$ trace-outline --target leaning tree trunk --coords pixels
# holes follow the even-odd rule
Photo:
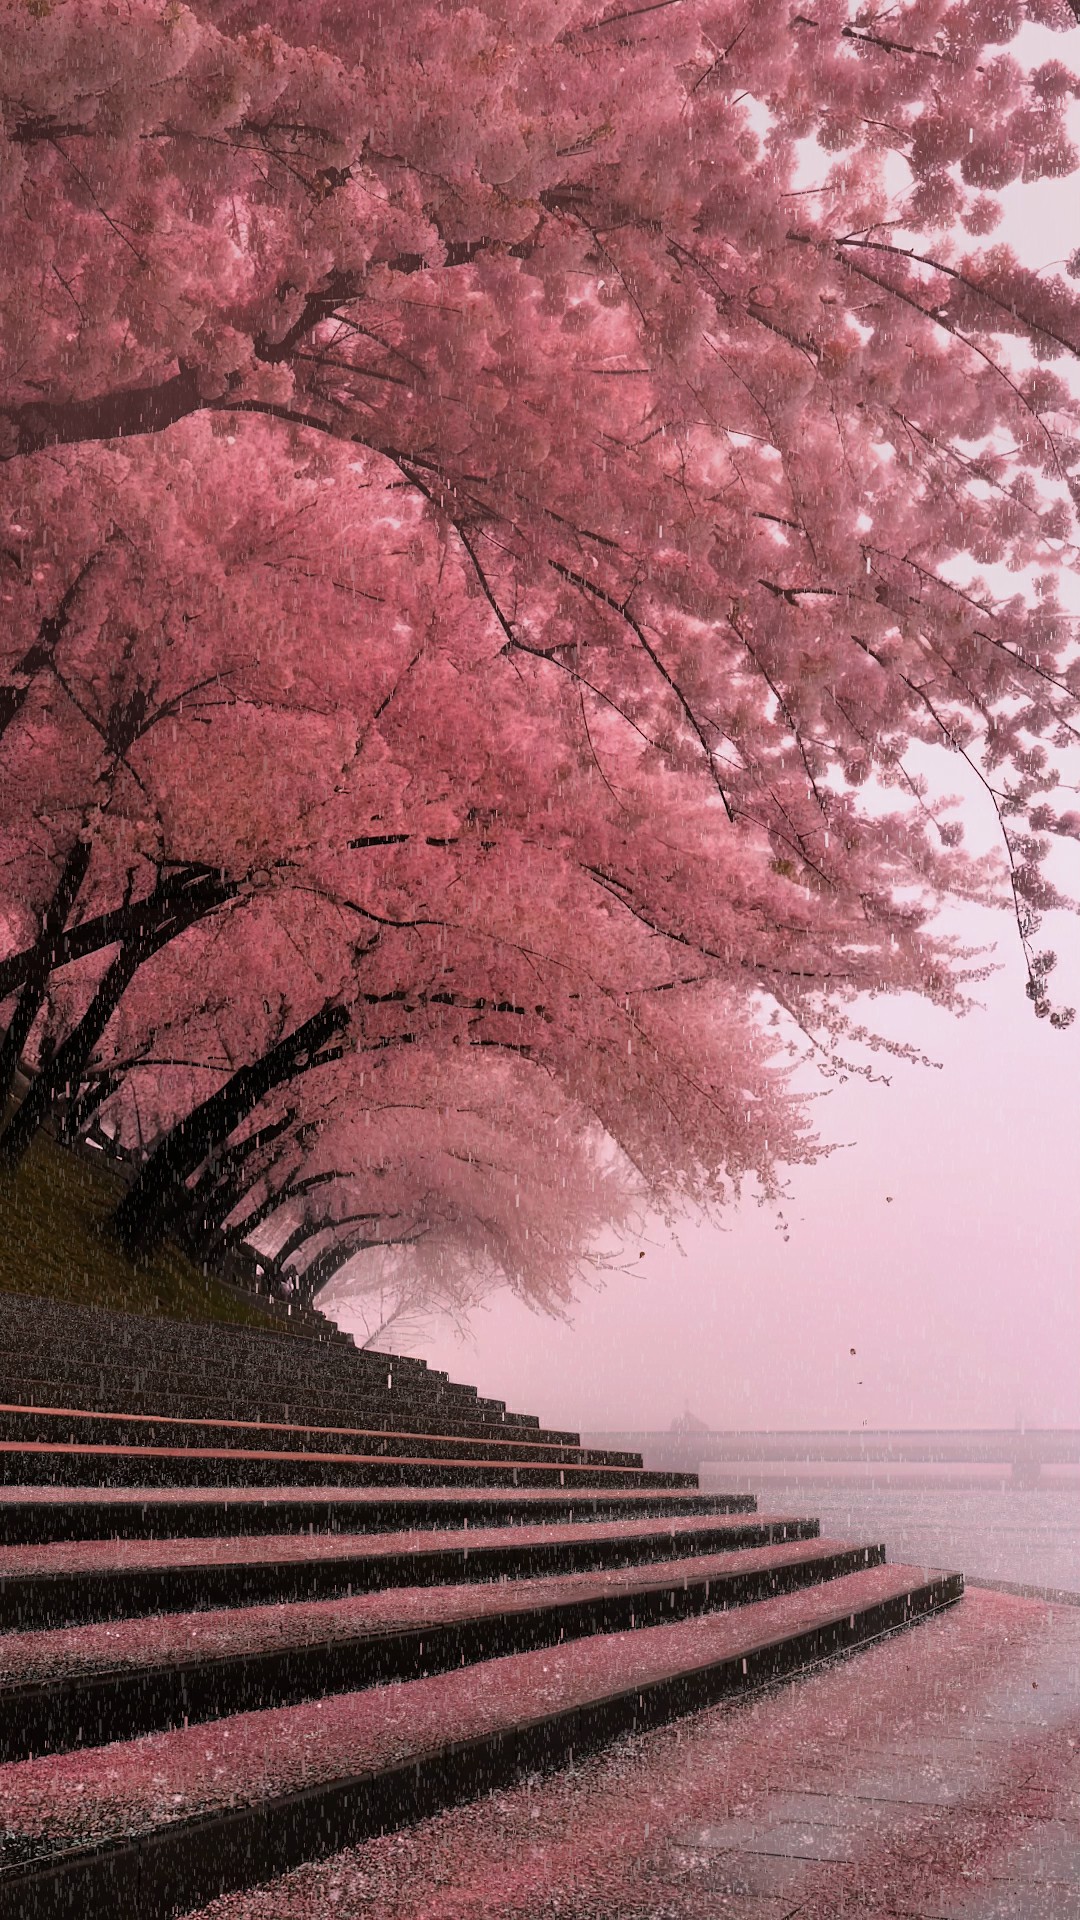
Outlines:
[[[70,849],[43,918],[41,935],[0,1049],[0,1118],[6,1111],[22,1052],[45,998],[52,969],[50,955],[53,944],[62,933],[88,868],[92,853],[90,839],[77,839]]]
[[[189,896],[180,909],[159,910],[158,920],[133,937],[123,940],[115,957],[106,970],[80,1020],[33,1077],[28,1092],[0,1137],[0,1165],[13,1166],[22,1158],[40,1127],[62,1101],[76,1099],[91,1056],[132,979],[145,961],[221,903],[213,891],[207,896]]]
[[[169,934],[157,939],[124,944],[108,968],[81,1019],[31,1081],[29,1090],[0,1138],[0,1164],[12,1167],[22,1158],[40,1127],[60,1101],[76,1097],[91,1055],[140,965],[173,935]]]
[[[297,1295],[304,1305],[311,1305],[315,1296],[344,1265],[361,1251],[409,1244],[419,1235],[409,1234],[395,1239],[382,1237],[373,1238],[358,1234],[332,1244],[314,1257],[296,1278],[295,1287]],[[399,1217],[371,1214],[351,1217],[362,1220]]]
[[[184,1237],[202,1252],[220,1232],[225,1221],[241,1202],[254,1181],[246,1163],[278,1139],[292,1124],[296,1116],[295,1109],[289,1109],[282,1118],[265,1126],[221,1154],[214,1156],[191,1190]]]
[[[295,1289],[297,1297],[303,1306],[311,1306],[316,1295],[342,1267],[360,1252],[387,1243],[362,1236],[354,1236],[343,1242],[337,1243],[314,1257],[296,1278]]]
[[[144,1257],[159,1246],[173,1219],[188,1201],[186,1182],[214,1148],[220,1146],[268,1093],[316,1066],[340,1057],[344,1047],[329,1045],[348,1026],[349,1016],[345,1008],[335,1005],[323,1009],[253,1063],[236,1071],[225,1085],[173,1126],[153,1150],[112,1216],[113,1230],[130,1257]]]
[[[224,1229],[222,1235],[223,1244],[228,1249],[240,1245],[275,1212],[290,1202],[319,1187],[349,1177],[339,1170],[329,1170],[293,1181],[270,1193],[237,1223]],[[307,1227],[300,1229],[300,1237],[294,1245],[302,1244],[304,1238],[310,1237]],[[278,1256],[267,1257],[268,1264],[274,1268],[278,1262]]]
[[[139,901],[130,901],[47,937],[43,932],[32,946],[0,959],[0,1000],[19,990],[35,970],[44,966],[46,973],[120,943],[145,937],[167,921],[176,921],[182,915],[184,925],[237,898],[242,884],[203,867],[186,866],[159,881],[152,893]]]
[[[286,1262],[310,1240],[315,1239],[328,1230],[333,1223],[324,1221],[320,1223],[304,1223],[297,1227],[270,1261],[271,1270],[275,1276],[282,1277]]]
[[[346,1215],[339,1218],[327,1218],[302,1222],[269,1262],[274,1275],[284,1277],[284,1265],[305,1244],[336,1228],[391,1219],[398,1219],[398,1215],[387,1216],[377,1211]],[[300,1277],[294,1274],[294,1280]]]
[[[122,1083],[120,1075],[106,1071],[94,1077],[75,1098],[69,1099],[57,1124],[57,1137],[64,1146],[74,1146],[90,1132],[95,1117],[103,1105],[119,1088]],[[112,1152],[117,1151],[113,1142]]]
[[[17,718],[28,696],[35,675],[52,664],[57,647],[65,636],[74,606],[83,582],[97,565],[103,552],[120,536],[113,534],[103,548],[89,557],[66,590],[54,612],[42,618],[37,635],[27,652],[16,662],[0,692],[0,737]]]

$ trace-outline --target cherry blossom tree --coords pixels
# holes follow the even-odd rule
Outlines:
[[[96,1117],[129,1152],[148,1149],[118,1224],[133,1251],[169,1227],[205,1249],[264,1234],[307,1283],[399,1236],[432,1275],[467,1265],[554,1299],[603,1218],[719,1198],[815,1150],[779,1052],[793,1031],[829,1054],[861,1033],[860,997],[911,990],[960,1008],[972,963],[932,923],[945,897],[1003,901],[1015,916],[1035,1012],[1056,1022],[1038,917],[1059,899],[1044,869],[1054,835],[1076,836],[1051,756],[1074,744],[1080,675],[1056,579],[1073,560],[1080,457],[1073,391],[1052,365],[1080,351],[1080,306],[1067,276],[1030,273],[992,237],[1003,187],[1072,171],[1065,115],[1078,83],[1061,59],[1025,65],[1005,51],[1023,23],[1075,25],[1059,0],[919,0],[890,9],[681,0],[639,9],[560,0],[370,6],[66,1],[33,8],[0,3],[0,425],[5,687],[0,695],[0,993],[7,995],[0,1086],[26,1062],[31,1086],[0,1140],[12,1160],[44,1120],[77,1131]],[[980,792],[999,830],[999,860],[976,860],[927,765],[936,754]],[[485,1186],[461,1142],[477,1112],[505,1144]],[[547,1174],[555,1111],[572,1203],[561,1207]],[[366,1117],[388,1105],[416,1116],[405,1128]]]

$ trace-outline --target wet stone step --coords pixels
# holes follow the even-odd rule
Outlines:
[[[409,1389],[384,1390],[364,1383],[320,1383],[308,1377],[275,1377],[238,1383],[203,1367],[168,1372],[119,1367],[110,1369],[71,1362],[64,1368],[52,1359],[40,1367],[28,1362],[23,1368],[0,1371],[0,1385],[16,1389],[4,1398],[25,1403],[29,1389],[37,1388],[32,1397],[42,1399],[38,1382],[54,1382],[54,1399],[65,1405],[107,1406],[109,1399],[85,1400],[86,1395],[118,1397],[120,1406],[131,1406],[131,1394],[150,1396],[156,1403],[171,1397],[188,1398],[194,1394],[240,1411],[248,1404],[266,1401],[302,1406],[339,1405],[371,1406],[401,1421],[411,1408],[437,1419],[452,1417],[473,1421],[502,1423],[506,1411],[437,1387],[420,1396]]]
[[[66,1332],[84,1341],[109,1342],[116,1350],[132,1353],[167,1344],[188,1352],[212,1352],[216,1357],[283,1356],[306,1353],[316,1364],[340,1364],[343,1356],[358,1367],[375,1368],[393,1366],[403,1374],[436,1374],[444,1371],[431,1367],[422,1359],[357,1346],[347,1337],[341,1341],[296,1340],[297,1316],[284,1316],[272,1326],[245,1325],[214,1319],[200,1322],[161,1315],[134,1314],[87,1304],[60,1303],[5,1294],[0,1306],[0,1346],[63,1341]]]
[[[253,1368],[238,1376],[227,1367],[198,1361],[183,1366],[174,1354],[167,1364],[125,1363],[113,1356],[94,1359],[81,1352],[65,1356],[49,1353],[0,1356],[0,1378],[29,1379],[50,1378],[94,1391],[189,1392],[194,1373],[201,1392],[229,1397],[262,1394],[273,1397],[318,1398],[354,1398],[400,1408],[408,1406],[458,1410],[476,1416],[503,1417],[505,1405],[442,1382],[395,1384],[387,1379],[316,1375],[311,1369]]]
[[[445,1391],[464,1401],[487,1397],[435,1370],[404,1374],[388,1362],[367,1366],[358,1355],[343,1351],[331,1358],[319,1348],[315,1357],[293,1348],[285,1352],[231,1354],[220,1348],[189,1348],[171,1338],[126,1345],[95,1332],[83,1340],[35,1340],[32,1335],[10,1345],[0,1341],[0,1366],[5,1372],[24,1364],[30,1367],[82,1367],[88,1371],[122,1371],[167,1375],[175,1372],[202,1373],[237,1385],[247,1380],[298,1380],[355,1387],[362,1392],[391,1390],[418,1397]]]
[[[75,1486],[114,1486],[327,1485],[447,1487],[461,1485],[498,1487],[639,1486],[647,1488],[695,1489],[697,1475],[677,1472],[650,1473],[642,1469],[527,1463],[516,1465],[418,1458],[391,1460],[352,1453],[281,1451],[240,1447],[223,1450],[191,1446],[181,1448],[0,1441],[0,1485],[23,1485],[29,1483]]]
[[[111,1625],[0,1636],[0,1761],[132,1738],[138,1734],[402,1680],[569,1639],[651,1625],[750,1603],[843,1576],[884,1560],[884,1547],[813,1540],[552,1578],[377,1590],[338,1600],[130,1619]]]
[[[0,1632],[30,1631],[152,1614],[314,1600],[391,1588],[539,1578],[817,1540],[819,1522],[798,1517],[763,1520],[748,1516],[581,1519],[566,1515],[543,1524],[500,1525],[486,1516],[487,1524],[362,1534],[280,1534],[147,1540],[70,1540],[0,1548]]]
[[[312,1365],[339,1365],[347,1362],[358,1368],[398,1367],[402,1374],[446,1373],[414,1358],[358,1347],[350,1340],[295,1338],[300,1324],[294,1317],[276,1319],[273,1326],[261,1327],[212,1319],[201,1322],[163,1315],[131,1315],[99,1307],[64,1302],[58,1311],[49,1311],[53,1304],[44,1300],[24,1300],[23,1310],[13,1316],[10,1310],[11,1296],[6,1294],[0,1308],[0,1347],[62,1344],[66,1332],[87,1344],[111,1345],[115,1351],[128,1355],[170,1347],[193,1355],[204,1352],[241,1360],[253,1357],[307,1359]]]
[[[0,1441],[137,1446],[268,1447],[274,1450],[353,1452],[388,1457],[421,1457],[436,1459],[629,1468],[641,1470],[641,1454],[492,1438],[480,1439],[454,1435],[441,1437],[398,1430],[380,1433],[373,1429],[242,1421],[188,1421],[56,1407],[27,1408],[0,1404]]]
[[[242,1421],[273,1425],[364,1427],[389,1432],[411,1431],[474,1438],[527,1438],[546,1445],[580,1446],[580,1435],[566,1430],[541,1429],[537,1420],[527,1416],[478,1416],[471,1410],[463,1417],[447,1410],[442,1416],[401,1402],[393,1408],[365,1401],[315,1400],[309,1392],[290,1401],[236,1394],[213,1397],[188,1391],[183,1394],[148,1393],[130,1386],[102,1390],[47,1378],[0,1376],[0,1399],[6,1407],[33,1409],[64,1407],[76,1411],[176,1419]]]
[[[108,1307],[5,1293],[0,1300],[0,1345],[53,1338],[62,1342],[66,1335],[85,1339],[96,1335],[107,1338],[117,1347],[141,1348],[153,1340],[171,1339],[191,1350],[202,1348],[243,1352],[285,1350],[296,1344],[296,1328],[307,1319],[303,1312],[282,1316],[273,1326],[255,1327],[219,1321],[202,1323],[136,1313]],[[394,1356],[394,1362],[405,1371],[425,1371],[427,1362],[408,1356]],[[387,1356],[350,1345],[350,1349],[363,1363],[385,1362]],[[319,1331],[341,1332],[319,1314]],[[324,1345],[303,1340],[304,1347]]]
[[[296,1339],[294,1326],[271,1332],[233,1326],[217,1321],[197,1325],[190,1321],[161,1318],[133,1318],[130,1324],[119,1324],[97,1312],[84,1316],[48,1318],[36,1311],[20,1327],[0,1318],[0,1351],[65,1350],[65,1337],[76,1339],[87,1352],[112,1355],[130,1362],[146,1356],[197,1361],[205,1357],[217,1365],[260,1365],[309,1366],[321,1372],[346,1370],[358,1374],[384,1375],[390,1370],[402,1379],[448,1379],[445,1371],[399,1356],[358,1349],[349,1341]]]
[[[4,1829],[0,1845],[0,1920],[38,1920],[69,1913],[97,1920],[128,1914],[158,1920],[342,1847],[638,1730],[753,1688],[864,1643],[959,1598],[961,1578],[900,1567],[873,1566],[808,1590],[666,1625],[596,1635],[411,1681],[143,1737],[129,1742],[0,1766]]]
[[[438,1489],[277,1488],[125,1489],[25,1486],[0,1489],[0,1544],[283,1533],[379,1532],[407,1527],[484,1526],[617,1520],[621,1518],[750,1515],[757,1511],[753,1495],[653,1490],[610,1492],[581,1489],[557,1494],[525,1489],[499,1493],[474,1488]]]

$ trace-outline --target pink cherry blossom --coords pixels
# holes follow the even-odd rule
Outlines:
[[[244,1241],[328,1279],[335,1259],[401,1263],[453,1304],[504,1278],[538,1300],[565,1301],[583,1251],[648,1207],[709,1206],[817,1151],[784,1045],[807,1035],[827,1060],[860,1042],[858,995],[915,991],[959,1010],[975,964],[932,924],[943,898],[1004,901],[1016,916],[1035,1012],[1054,1019],[1038,916],[1058,899],[1044,867],[1053,836],[1078,832],[1056,805],[1054,753],[1074,740],[1079,679],[1056,578],[1074,559],[1080,440],[1066,365],[1080,349],[1080,302],[1068,275],[1029,272],[994,235],[1002,187],[1072,171],[1065,112],[1079,84],[1063,60],[1028,71],[1006,50],[1024,20],[1074,25],[1064,0],[914,0],[882,19],[843,0],[795,13],[773,0],[624,9],[566,0],[304,5],[0,3],[0,558],[5,627],[0,643],[0,980],[8,1030],[0,1077],[25,1091],[0,1140],[9,1163],[46,1120],[73,1135],[94,1125],[143,1167],[120,1228],[132,1248],[170,1229],[209,1259]],[[962,764],[1000,829],[997,861],[970,856],[946,796]],[[1009,598],[979,575],[993,566],[1017,576]]]

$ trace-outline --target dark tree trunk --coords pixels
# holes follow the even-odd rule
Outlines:
[[[314,1257],[296,1278],[295,1289],[297,1297],[305,1307],[312,1305],[316,1295],[343,1266],[361,1251],[386,1244],[383,1240],[357,1235],[333,1245]]]
[[[64,1145],[73,1145],[81,1138],[85,1138],[99,1109],[121,1084],[120,1078],[112,1073],[102,1073],[93,1078],[77,1097],[68,1101],[57,1129],[58,1137]],[[113,1155],[117,1151],[112,1147]]]
[[[151,387],[121,389],[84,400],[26,402],[4,409],[4,416],[15,429],[17,453],[26,455],[52,447],[160,432],[202,407],[197,369],[183,366],[177,374]]]
[[[329,1044],[347,1028],[349,1017],[344,1007],[336,1006],[323,1009],[253,1063],[236,1071],[223,1087],[175,1125],[156,1146],[113,1215],[114,1231],[130,1257],[144,1256],[159,1245],[172,1219],[188,1200],[185,1182],[216,1147],[222,1144],[268,1093],[318,1065],[340,1057],[344,1047]]]
[[[204,399],[200,390],[200,369],[180,362],[177,373],[152,385],[112,390],[90,398],[61,401],[30,401],[7,406],[0,415],[15,432],[15,451],[24,456],[57,446],[159,433],[184,418],[203,409],[278,412],[279,417],[290,418],[288,409],[275,409],[267,402]],[[308,294],[303,310],[282,340],[274,341],[259,335],[252,342],[258,359],[274,365],[288,360],[309,332],[344,302],[357,298],[363,282],[357,275],[343,271],[330,275],[323,287]],[[453,240],[446,244],[444,268],[464,266],[492,245],[487,238]],[[415,251],[393,256],[388,264],[399,273],[428,271],[428,256]],[[531,249],[531,241],[502,246],[513,257],[526,258]],[[336,431],[332,423],[313,417],[308,423],[325,431]],[[557,205],[555,194],[548,196],[552,209]]]
[[[25,1097],[0,1137],[0,1165],[14,1166],[22,1158],[39,1128],[59,1104],[77,1100],[81,1083],[92,1054],[136,972],[146,960],[210,911],[212,907],[189,901],[185,907],[160,917],[157,926],[136,938],[124,941],[105,973],[81,1019],[35,1075]]]
[[[355,1234],[341,1241],[336,1241],[315,1256],[295,1278],[295,1287],[299,1298],[306,1304],[311,1304],[315,1294],[344,1265],[360,1251],[409,1243],[415,1235],[392,1239]],[[320,1227],[314,1227],[306,1237],[313,1237],[333,1226],[398,1218],[371,1213],[350,1216],[338,1221],[324,1221]],[[289,1257],[283,1248],[279,1260]]]
[[[0,1118],[5,1113],[22,1051],[46,995],[51,969],[47,956],[53,944],[62,933],[90,863],[92,849],[89,841],[79,839],[71,846],[43,918],[41,938],[37,950],[38,958],[27,974],[0,1049]]]
[[[12,1167],[22,1158],[40,1128],[56,1105],[76,1097],[89,1059],[136,971],[154,948],[143,942],[123,946],[107,969],[83,1016],[31,1080],[29,1090],[0,1138],[0,1163]]]
[[[283,1277],[285,1264],[306,1243],[324,1233],[332,1223],[306,1223],[298,1226],[271,1260],[270,1265],[274,1274]]]
[[[215,1155],[190,1192],[187,1226],[191,1240],[201,1245],[217,1234],[232,1211],[238,1206],[258,1175],[252,1175],[247,1165],[254,1156],[278,1139],[293,1124],[296,1109],[290,1109],[283,1118],[265,1126],[219,1155]]]
[[[289,1108],[281,1119],[268,1123],[243,1139],[213,1156],[208,1165],[208,1171],[215,1183],[220,1185],[243,1169],[252,1156],[280,1138],[292,1124],[296,1116],[296,1108]]]
[[[224,1230],[223,1241],[227,1248],[242,1244],[252,1232],[282,1206],[319,1187],[348,1176],[336,1170],[308,1176],[295,1182],[287,1182],[285,1186],[269,1194],[236,1224]],[[267,1257],[267,1264],[276,1268],[279,1259]],[[306,1228],[301,1231],[307,1236]]]
[[[0,960],[0,1000],[7,997],[24,983],[34,969],[44,965],[47,972],[123,941],[137,940],[182,911],[196,919],[236,898],[242,884],[201,867],[182,868],[159,881],[152,894],[139,901],[128,903],[62,931],[50,939],[43,934],[34,946]]]
[[[52,664],[55,649],[65,634],[79,589],[100,558],[100,550],[89,557],[63,595],[55,611],[41,620],[36,639],[12,669],[12,676],[0,690],[0,738],[17,717],[27,697],[34,676],[44,668]]]
[[[395,1219],[400,1216],[385,1216],[377,1211],[343,1216],[339,1219],[329,1218],[301,1223],[273,1257],[270,1263],[274,1272],[282,1275],[285,1264],[302,1246],[335,1228],[389,1219]]]

